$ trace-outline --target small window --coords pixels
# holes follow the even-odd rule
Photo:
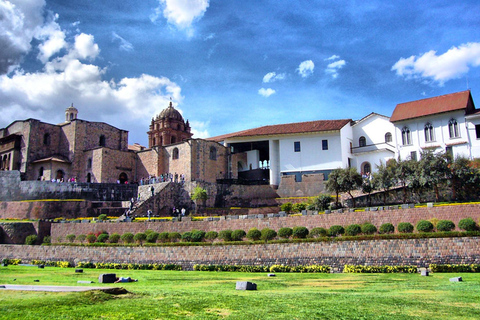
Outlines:
[[[172,154],[172,159],[174,160],[179,159],[179,152],[178,148],[174,148]]]
[[[91,169],[92,167],[92,158],[88,158],[87,163],[87,169]]]
[[[402,130],[402,144],[405,145],[410,145],[411,143],[411,135],[410,131],[408,127],[404,127]]]
[[[294,152],[300,152],[301,150],[300,143],[301,142],[297,141],[295,142],[294,143]]]
[[[359,147],[363,147],[366,146],[366,138],[363,136],[362,135],[359,139]]]
[[[459,134],[458,125],[457,121],[455,119],[451,119],[449,122],[449,132],[450,138],[456,138],[460,136]]]
[[[50,135],[49,133],[45,133],[43,139],[43,144],[47,146],[50,145],[51,139]]]
[[[417,153],[416,151],[412,151],[410,154],[410,156],[411,160],[415,160],[416,162],[417,158]]]
[[[480,139],[480,125],[475,125],[476,137],[478,139]]]
[[[445,152],[449,159],[449,161],[453,160],[454,159],[453,154],[453,147],[451,146],[447,146]]]
[[[427,123],[424,128],[425,140],[426,142],[430,142],[434,141],[433,127],[432,124],[428,123]]]
[[[176,138],[177,137],[173,136],[171,138],[171,144],[172,144],[176,143]]]
[[[328,150],[328,140],[322,140],[322,150]]]
[[[104,135],[101,135],[99,139],[99,146],[104,147],[105,147],[106,141],[106,139]]]
[[[385,135],[385,142],[388,143],[392,142],[392,134],[389,132],[388,131]]]
[[[212,146],[210,149],[209,158],[211,160],[216,160],[217,158],[217,150],[216,148]]]
[[[365,176],[369,176],[371,172],[371,167],[370,163],[366,162],[366,164],[365,162],[363,166],[362,170],[363,168],[363,173]]]

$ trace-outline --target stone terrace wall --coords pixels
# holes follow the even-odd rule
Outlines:
[[[59,238],[63,239],[68,234],[85,234],[106,230],[109,234],[116,233],[122,234],[126,232],[138,233],[149,229],[159,232],[178,232],[182,233],[194,229],[206,231],[213,231],[242,229],[246,231],[254,227],[260,229],[267,227],[276,230],[285,227],[305,226],[309,229],[316,227],[328,228],[333,225],[340,225],[345,226],[356,223],[360,224],[369,222],[378,227],[384,223],[392,223],[395,227],[401,222],[409,222],[415,225],[420,219],[428,220],[434,218],[441,220],[452,220],[456,226],[461,219],[470,217],[478,222],[480,218],[480,204],[471,205],[445,206],[429,208],[418,208],[377,211],[336,213],[307,216],[299,216],[226,220],[212,221],[151,222],[113,223],[74,223],[52,224],[51,236],[54,242]]]
[[[480,256],[478,249],[480,242],[479,236],[470,238],[449,238],[394,240],[354,241],[319,243],[294,243],[255,245],[170,247],[82,247],[60,246],[34,246],[0,245],[0,258],[18,258],[24,260],[67,260],[71,262],[85,261],[98,262],[137,263],[168,263],[181,264],[185,270],[191,270],[194,264],[271,265],[275,264],[298,265],[308,265],[315,264],[332,266],[335,271],[341,271],[345,264],[378,265],[415,265],[419,267],[425,267],[432,263],[447,264],[480,263]]]
[[[59,217],[69,218],[86,217],[95,215],[95,212],[90,201],[79,200],[69,201],[61,200],[59,201],[22,201],[0,202],[0,219],[53,219]]]

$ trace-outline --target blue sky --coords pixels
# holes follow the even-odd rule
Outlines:
[[[195,137],[204,138],[265,125],[326,119],[360,119],[373,111],[390,117],[395,104],[470,89],[475,102],[480,103],[480,3],[476,1],[265,1],[198,0],[92,1],[38,0],[8,1],[0,0],[0,54],[0,128],[16,120],[34,118],[51,123],[61,123],[64,119],[64,111],[72,102],[79,110],[79,118],[92,121],[103,121],[130,132],[129,141],[146,145],[150,119],[167,106],[171,98],[184,117],[190,121]]]

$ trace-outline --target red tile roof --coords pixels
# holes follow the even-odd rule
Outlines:
[[[352,121],[351,119],[343,119],[339,120],[322,120],[305,122],[284,124],[263,126],[261,127],[250,129],[214,137],[207,139],[219,142],[229,138],[246,137],[256,136],[275,135],[306,133],[330,131],[334,131],[339,130]]]
[[[476,111],[471,97],[470,90],[459,92],[435,97],[404,103],[398,104],[395,109],[390,119],[391,122],[393,122],[421,117],[436,114],[464,109],[468,114]]]

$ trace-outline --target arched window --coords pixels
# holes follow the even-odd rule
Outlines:
[[[56,174],[56,180],[58,181],[62,181],[63,177],[64,179],[64,174],[63,170],[58,170]]]
[[[359,147],[363,147],[366,146],[366,138],[363,136],[362,135],[359,139]]]
[[[405,145],[410,145],[411,143],[411,133],[408,127],[404,127],[402,130],[402,144]]]
[[[50,146],[51,138],[49,133],[45,133],[43,139],[43,144],[48,146],[49,144]]]
[[[124,184],[127,183],[128,179],[128,177],[126,173],[124,172],[122,172],[119,176],[118,181],[119,179],[120,184]]]
[[[427,142],[431,142],[434,141],[434,136],[433,127],[431,123],[427,123],[424,128],[425,141]]]
[[[362,167],[362,171],[364,175],[370,175],[371,171],[371,167],[370,163],[366,162],[365,162]]]
[[[101,135],[99,139],[99,146],[104,147],[105,147],[106,141],[106,139],[104,135]]]
[[[179,152],[178,148],[174,148],[172,152],[172,159],[175,160],[179,158]]]
[[[153,137],[152,144],[154,146],[156,146],[156,139],[157,138]]]
[[[209,159],[212,160],[216,160],[217,158],[217,150],[216,148],[212,146],[211,148],[210,146],[210,150]]]
[[[449,121],[449,125],[448,123],[449,129],[449,134],[450,138],[456,138],[460,136],[458,128],[458,124],[456,120],[457,119],[452,119],[450,120]]]
[[[389,132],[388,131],[385,135],[385,143],[393,142],[392,141],[392,134]]]
[[[87,163],[87,169],[91,169],[92,167],[92,158],[88,158]]]
[[[91,183],[91,173],[88,173],[87,176],[87,183]]]
[[[173,136],[171,138],[171,144],[172,144],[176,143],[176,138],[177,137]]]

